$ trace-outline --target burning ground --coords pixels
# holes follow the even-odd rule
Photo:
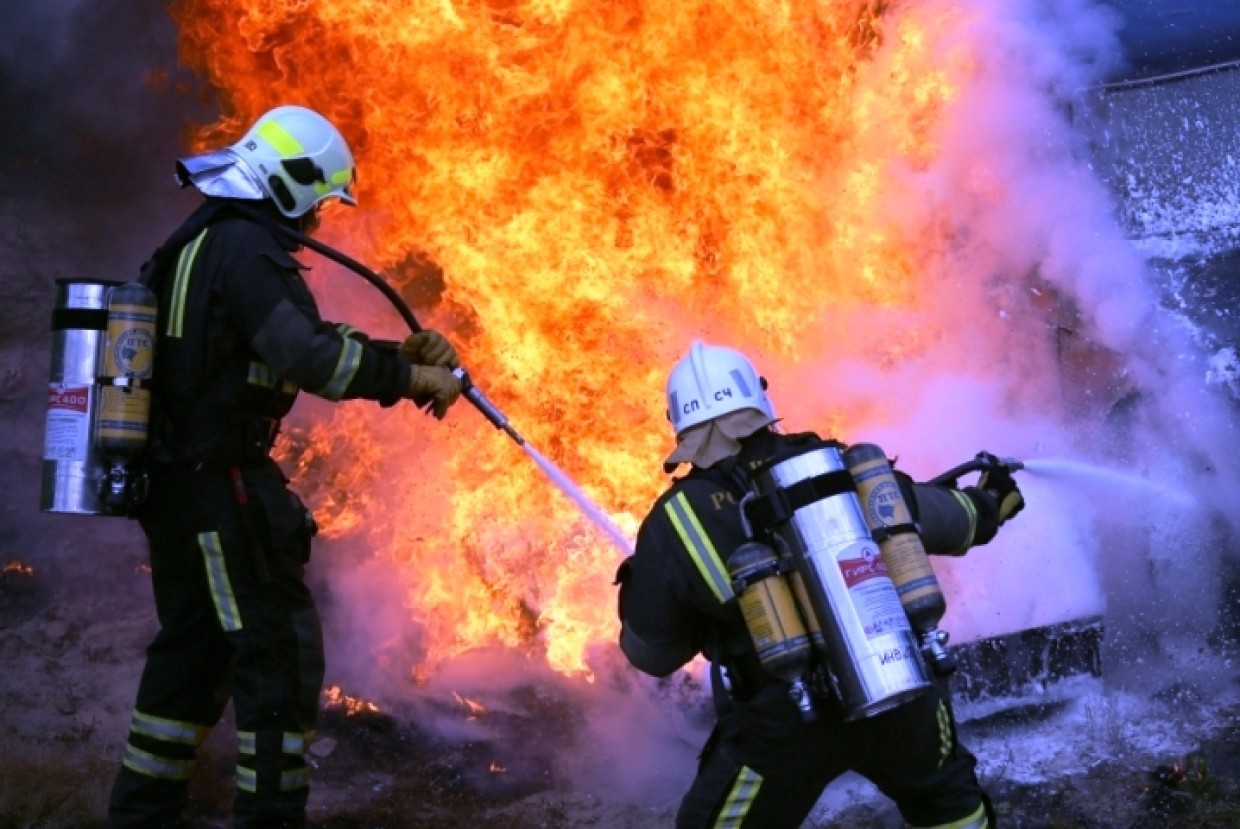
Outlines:
[[[251,4],[187,0],[173,4],[30,2],[1,46],[4,105],[21,116],[0,137],[8,174],[0,178],[0,477],[0,547],[4,674],[0,813],[15,826],[98,826],[153,619],[140,535],[130,523],[36,513],[53,279],[73,276],[126,279],[194,202],[166,185],[174,155],[232,139],[276,98],[315,106],[338,121],[358,153],[364,210],[329,215],[329,240],[384,270],[426,323],[447,331],[485,391],[629,538],[662,483],[658,462],[671,447],[660,399],[666,370],[695,336],[739,346],[755,356],[787,424],[882,444],[913,475],[926,478],[985,449],[1030,460],[1065,460],[1120,477],[1022,472],[1029,508],[995,544],[939,568],[952,606],[944,625],[960,641],[991,640],[1082,618],[1105,618],[1101,679],[1086,672],[1053,688],[1037,677],[968,704],[966,733],[1012,826],[1234,826],[1235,793],[1234,504],[1240,502],[1234,402],[1234,362],[1200,320],[1230,320],[1235,278],[1213,272],[1208,296],[1191,259],[1216,255],[1206,235],[1141,246],[1191,215],[1208,227],[1236,220],[1237,200],[1223,163],[1206,165],[1183,200],[1161,198],[1184,178],[1182,158],[1150,170],[1133,161],[1139,141],[1201,147],[1200,135],[1151,137],[1149,121],[1112,147],[1135,98],[1087,93],[1121,63],[1115,15],[1089,2],[738,3],[723,17],[711,3],[381,3]],[[323,731],[313,750],[316,819],[338,826],[666,826],[703,736],[703,695],[690,673],[659,686],[616,662],[612,546],[518,449],[462,404],[440,425],[413,412],[304,401],[290,421],[279,455],[324,528],[310,571],[329,631],[329,679],[347,698],[325,699]],[[327,316],[399,337],[395,316],[358,279],[317,263],[311,277]],[[845,826],[888,825],[891,815],[864,787],[847,781],[829,791],[815,820]],[[230,745],[221,728],[194,789],[200,819],[217,823],[229,787]],[[1198,106],[1185,123],[1211,125],[1212,112]]]

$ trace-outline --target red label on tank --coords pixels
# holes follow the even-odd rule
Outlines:
[[[877,546],[866,544],[860,548],[861,557],[845,559],[840,559],[838,563],[844,578],[846,585],[850,589],[873,578],[889,578],[888,572]]]
[[[88,413],[90,386],[74,387],[54,384],[49,386],[48,410],[57,409],[78,412],[84,414]]]

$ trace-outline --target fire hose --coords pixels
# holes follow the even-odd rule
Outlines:
[[[990,453],[983,451],[969,461],[956,466],[929,480],[929,484],[954,487],[961,476],[974,471],[984,471],[1001,468],[1010,473],[1023,469],[1025,465],[1022,461],[1008,457],[1000,457]]]
[[[250,219],[287,237],[356,273],[376,287],[395,308],[411,331],[415,333],[423,330],[409,306],[394,288],[380,275],[351,257],[291,227],[243,205],[233,204],[233,209]],[[452,371],[461,383],[463,396],[497,429],[503,431],[519,445],[524,446],[526,441],[515,429],[500,409],[488,399],[474,383],[465,369],[458,367]]]

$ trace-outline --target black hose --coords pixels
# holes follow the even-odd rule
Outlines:
[[[314,251],[360,275],[378,289],[395,308],[402,319],[414,334],[423,330],[409,306],[395,289],[381,276],[360,262],[290,226],[243,204],[232,201],[229,206],[241,215]],[[519,445],[524,445],[525,440],[510,424],[507,418],[477,387],[463,368],[457,368],[452,372],[461,382],[463,395],[475,406],[490,423],[507,434]]]

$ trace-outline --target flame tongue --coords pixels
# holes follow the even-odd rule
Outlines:
[[[816,327],[822,306],[912,301],[912,249],[880,211],[888,164],[924,162],[935,151],[927,136],[952,88],[927,58],[924,31],[912,18],[900,22],[882,87],[860,88],[858,66],[879,48],[877,2],[681,2],[435,2],[239,4],[226,0],[181,0],[174,7],[186,63],[203,69],[220,91],[227,115],[195,136],[199,148],[233,141],[261,111],[283,101],[311,105],[340,124],[358,156],[360,212],[335,211],[328,225],[334,241],[380,262],[430,325],[448,331],[475,377],[533,446],[562,467],[629,537],[664,484],[658,468],[671,443],[660,397],[667,371],[693,337],[729,342],[765,354],[774,369],[803,345],[828,349]],[[358,537],[392,562],[393,579],[408,580],[410,613],[422,624],[428,664],[486,643],[538,648],[559,671],[584,671],[587,645],[614,639],[614,549],[522,454],[461,406],[443,428],[405,414],[341,407],[305,432],[287,457],[329,537]],[[354,298],[318,281],[327,311]],[[869,132],[880,121],[888,131],[880,144]],[[391,325],[387,316],[354,324]]]

